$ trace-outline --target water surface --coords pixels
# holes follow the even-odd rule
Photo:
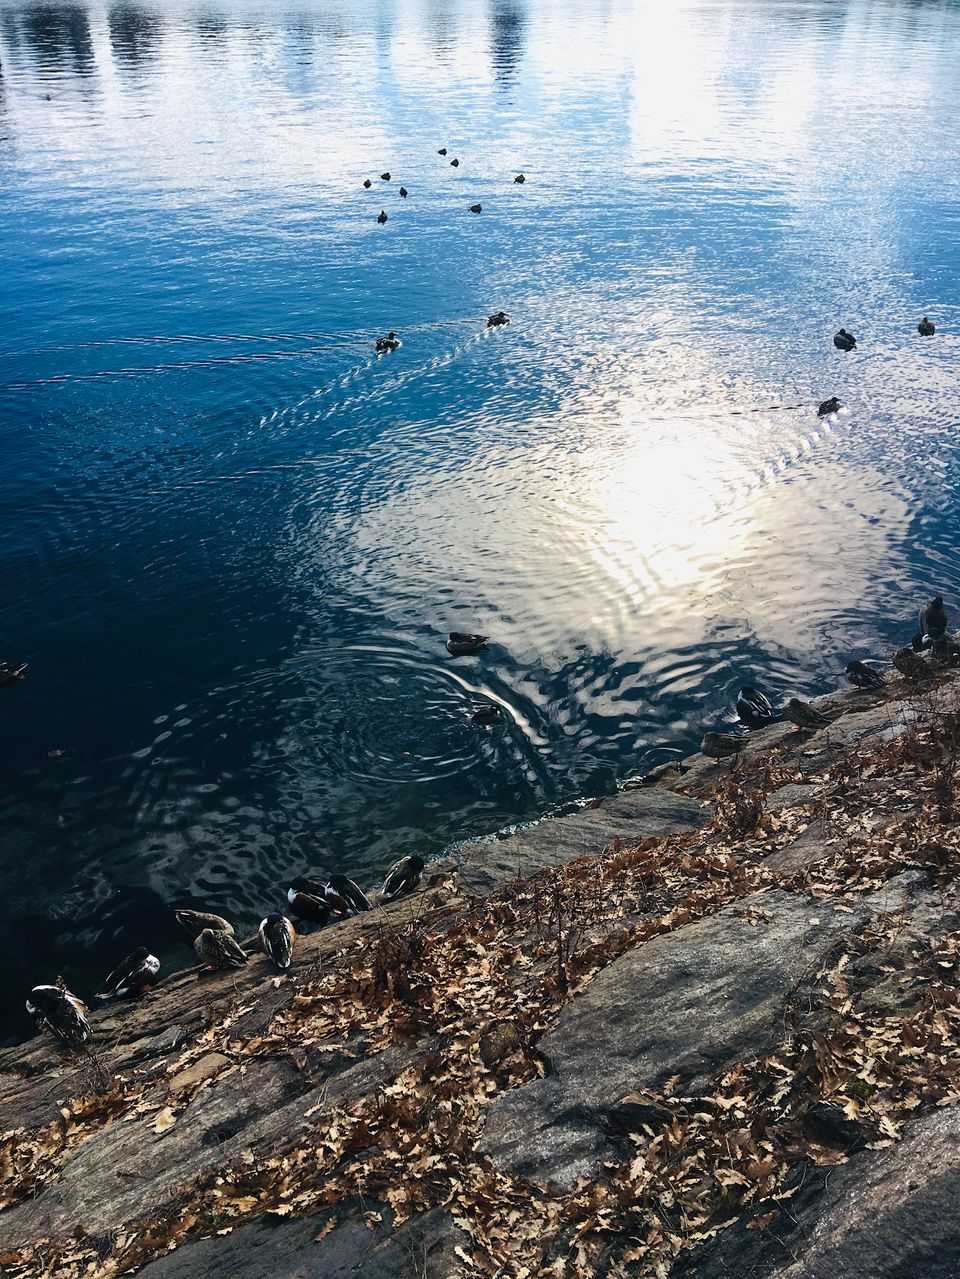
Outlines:
[[[0,0],[0,508],[0,656],[31,661],[29,681],[0,693],[6,1026],[28,986],[60,972],[86,994],[121,953],[143,942],[182,963],[167,907],[207,904],[252,927],[300,871],[343,869],[369,884],[392,857],[491,832],[688,751],[748,677],[776,696],[834,688],[847,657],[882,653],[910,630],[915,605],[935,588],[960,596],[956,542],[960,175],[960,5],[949,3],[736,0],[682,4],[530,0],[175,0],[161,4]],[[489,654],[455,661],[442,646],[450,628],[489,632]],[[506,722],[492,731],[467,722],[477,700],[497,700]],[[849,407],[821,424],[812,406],[834,393]],[[377,360],[373,340],[398,329],[401,351]],[[840,323],[861,339],[848,357],[831,346]],[[511,326],[487,333],[483,319],[503,307]],[[914,332],[925,312],[939,325],[931,342]]]

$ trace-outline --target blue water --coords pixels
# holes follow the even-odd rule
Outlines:
[[[0,694],[3,1017],[15,1034],[23,990],[60,972],[87,994],[120,954],[142,942],[183,963],[168,907],[207,904],[252,927],[298,871],[343,869],[369,884],[392,857],[484,834],[690,750],[748,676],[774,696],[830,689],[849,656],[881,655],[911,630],[916,605],[936,587],[960,600],[956,531],[960,386],[960,7],[957,3],[547,0],[172,0],[164,4],[0,1],[0,608],[0,658],[30,660],[29,680]],[[453,660],[442,645],[450,628],[489,632],[489,654]],[[505,724],[482,730],[467,715],[485,697],[503,705]],[[822,425],[812,406],[834,393],[848,410]],[[373,340],[396,328],[403,348],[377,360]],[[830,342],[841,323],[861,339],[851,356]],[[511,326],[487,333],[484,317],[503,307]],[[914,331],[924,313],[939,326],[932,341]]]

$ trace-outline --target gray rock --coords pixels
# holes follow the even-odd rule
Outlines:
[[[677,1261],[670,1279],[960,1279],[960,1108],[952,1107],[923,1115],[910,1125],[901,1142],[882,1150],[865,1150],[853,1155],[848,1163],[827,1169],[799,1166],[790,1179],[797,1192],[766,1230],[750,1230],[747,1215],[705,1245]],[[758,1205],[759,1213],[773,1206],[767,1203]]]
[[[520,874],[530,874],[544,867],[555,866],[585,855],[598,853],[615,840],[635,842],[649,836],[684,832],[700,828],[706,815],[698,800],[658,788],[631,789],[562,817],[550,817],[507,836],[461,846],[461,881],[468,890],[478,894],[487,893]]]
[[[733,1062],[773,1050],[780,1037],[784,999],[791,986],[817,963],[838,938],[866,918],[865,912],[835,913],[829,904],[786,892],[766,892],[728,906],[715,915],[647,943],[615,961],[566,1007],[555,1029],[539,1045],[554,1067],[554,1075],[522,1086],[492,1105],[480,1146],[501,1168],[566,1189],[599,1165],[605,1147],[599,1114],[635,1090],[659,1090],[670,1077],[680,1075],[680,1093],[698,1091],[711,1073]]]
[[[336,1213],[328,1212],[314,1217],[258,1220],[234,1230],[230,1235],[190,1241],[171,1254],[148,1264],[139,1273],[142,1279],[198,1279],[202,1276],[227,1276],[231,1279],[356,1279],[357,1275],[376,1275],[378,1279],[449,1279],[460,1270],[452,1248],[465,1239],[442,1210],[432,1211],[393,1230],[386,1212],[383,1221],[365,1225],[360,1203],[347,1203]],[[339,1220],[320,1242],[314,1240],[333,1215]]]

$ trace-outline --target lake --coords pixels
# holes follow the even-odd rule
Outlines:
[[[172,0],[165,4],[0,1],[0,575],[0,658],[30,661],[28,679],[1,691],[3,1034],[25,1032],[24,993],[59,972],[83,995],[134,945],[186,964],[170,907],[207,905],[252,929],[296,873],[341,870],[372,886],[393,857],[497,831],[691,751],[705,728],[731,723],[737,686],[752,681],[775,698],[836,688],[849,657],[882,656],[912,632],[917,605],[936,590],[960,600],[956,510],[960,477],[960,4],[886,0],[546,3],[541,0]],[[489,633],[488,653],[453,659],[443,645],[450,629]],[[505,712],[494,728],[470,723],[471,709],[491,699]],[[835,393],[846,409],[820,422],[815,405]],[[403,346],[378,359],[373,342],[391,329]],[[848,355],[831,343],[841,324],[860,340]],[[488,331],[485,317],[503,308],[511,324]],[[938,325],[932,340],[915,332],[925,313]]]

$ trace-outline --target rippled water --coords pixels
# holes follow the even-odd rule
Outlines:
[[[206,903],[252,926],[302,867],[344,869],[369,883],[392,856],[490,832],[691,749],[747,676],[774,695],[830,689],[848,656],[882,652],[911,629],[915,605],[936,586],[956,601],[960,278],[960,6],[954,3],[625,2],[182,0],[164,4],[0,1],[0,476],[3,657],[30,660],[30,680],[0,693],[4,983],[8,1026],[25,987],[62,971],[81,992],[141,941],[180,961],[167,906]],[[489,631],[489,654],[453,660],[442,647],[448,629]],[[507,719],[491,730],[467,722],[477,699],[496,699]],[[821,424],[811,406],[834,393],[849,409]],[[372,341],[393,327],[404,346],[377,360]],[[861,338],[850,356],[830,342],[841,323]],[[487,333],[483,317],[503,307],[511,326]],[[933,341],[914,331],[924,312],[939,325]]]

